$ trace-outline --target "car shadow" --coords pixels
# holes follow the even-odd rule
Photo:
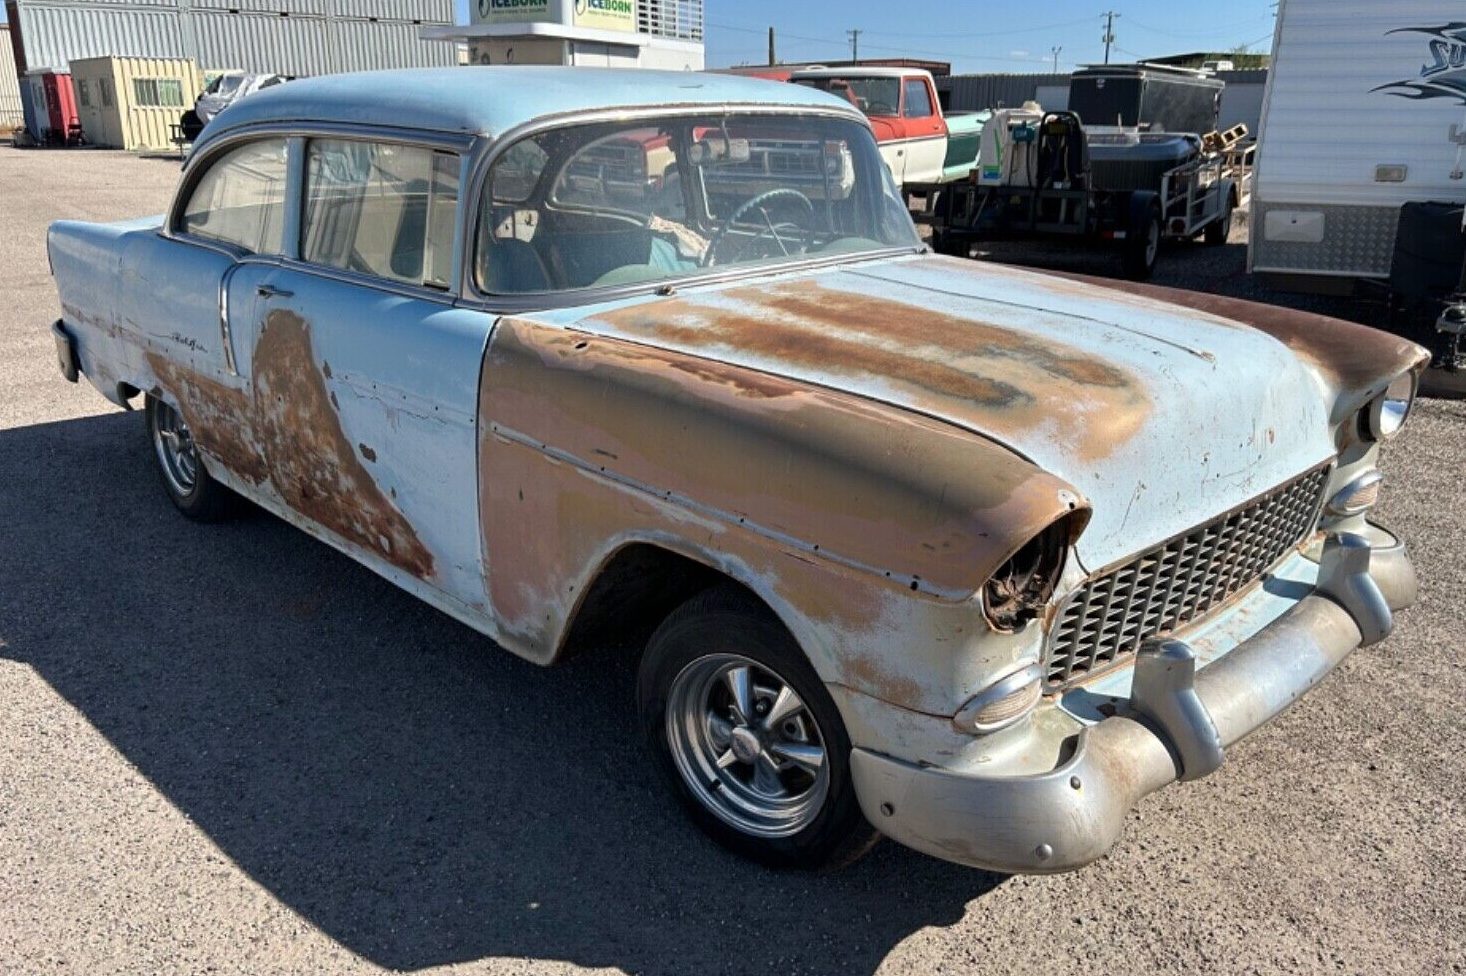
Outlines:
[[[549,671],[522,662],[304,534],[263,513],[213,527],[188,523],[171,508],[160,489],[139,416],[116,414],[0,431],[0,509],[12,515],[0,551],[0,654],[31,666],[255,881],[346,948],[385,967],[414,969],[493,956],[547,959],[642,973],[801,971],[872,973],[897,944],[924,927],[950,925],[1003,878],[942,863],[887,843],[855,867],[828,875],[770,872],[720,851],[686,822],[654,778],[632,716],[634,650],[602,647]]]

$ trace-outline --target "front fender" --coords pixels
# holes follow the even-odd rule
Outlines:
[[[629,539],[653,541],[730,572],[781,610],[823,677],[919,710],[942,711],[1007,658],[989,661],[971,645],[984,629],[971,597],[998,567],[1034,535],[1061,519],[1071,519],[1076,535],[1088,517],[1088,504],[1074,488],[988,440],[908,411],[719,362],[508,317],[497,325],[486,356],[480,403],[480,499],[491,603],[505,639],[531,658],[553,656],[578,597],[608,552]]]

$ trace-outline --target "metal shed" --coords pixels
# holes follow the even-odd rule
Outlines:
[[[1051,89],[1060,88],[1067,92],[1071,75],[1065,74],[990,74],[937,77],[935,81],[944,109],[955,111],[977,111],[1007,107],[1016,108],[1031,100],[1038,100],[1039,88]]]
[[[71,61],[73,86],[84,136],[93,145],[130,150],[161,150],[173,147],[172,128],[204,87],[203,75],[196,62],[189,59],[155,59],[104,57]]]

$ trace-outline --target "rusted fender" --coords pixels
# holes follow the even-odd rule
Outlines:
[[[1053,271],[1052,275],[1092,286],[1185,307],[1252,327],[1280,341],[1305,363],[1336,397],[1332,413],[1333,423],[1341,423],[1370,401],[1401,373],[1425,368],[1431,354],[1418,344],[1384,331],[1324,315],[1242,299],[1153,285]]]
[[[780,592],[795,612],[826,621],[860,618],[860,607],[839,608],[841,590],[802,596],[788,581],[816,566],[822,576],[873,579],[908,603],[967,600],[1023,543],[1060,519],[1071,518],[1076,536],[1088,518],[1088,504],[1075,488],[983,438],[938,421],[861,398],[689,355],[522,319],[502,319],[490,342],[481,388],[480,457],[485,555],[493,607],[508,633],[554,647],[610,541],[675,540],[672,546],[718,568],[747,566],[769,578],[741,580],[760,593]],[[875,609],[868,614],[869,640],[919,640],[919,635],[878,634]],[[552,478],[544,464],[527,462],[526,450],[560,469]],[[867,646],[864,650],[894,657],[897,648]]]

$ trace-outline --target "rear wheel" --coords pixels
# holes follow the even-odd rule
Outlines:
[[[1229,192],[1222,215],[1215,221],[1206,227],[1204,233],[1204,242],[1207,246],[1214,247],[1227,245],[1230,236],[1234,212],[1234,203]]]
[[[739,589],[717,588],[695,597],[668,617],[652,637],[642,661],[637,689],[643,731],[665,779],[701,828],[728,848],[774,867],[837,867],[864,854],[879,836],[861,814],[850,774],[850,742],[834,702],[790,635],[766,607]]]
[[[1128,231],[1122,255],[1122,264],[1125,276],[1133,280],[1147,280],[1153,275],[1158,258],[1163,231],[1161,210],[1158,203],[1152,202],[1149,206],[1142,208],[1132,221]]]
[[[192,433],[177,408],[149,394],[146,401],[145,416],[164,488],[173,504],[187,517],[200,521],[216,521],[236,514],[239,497],[210,476],[197,449]]]

